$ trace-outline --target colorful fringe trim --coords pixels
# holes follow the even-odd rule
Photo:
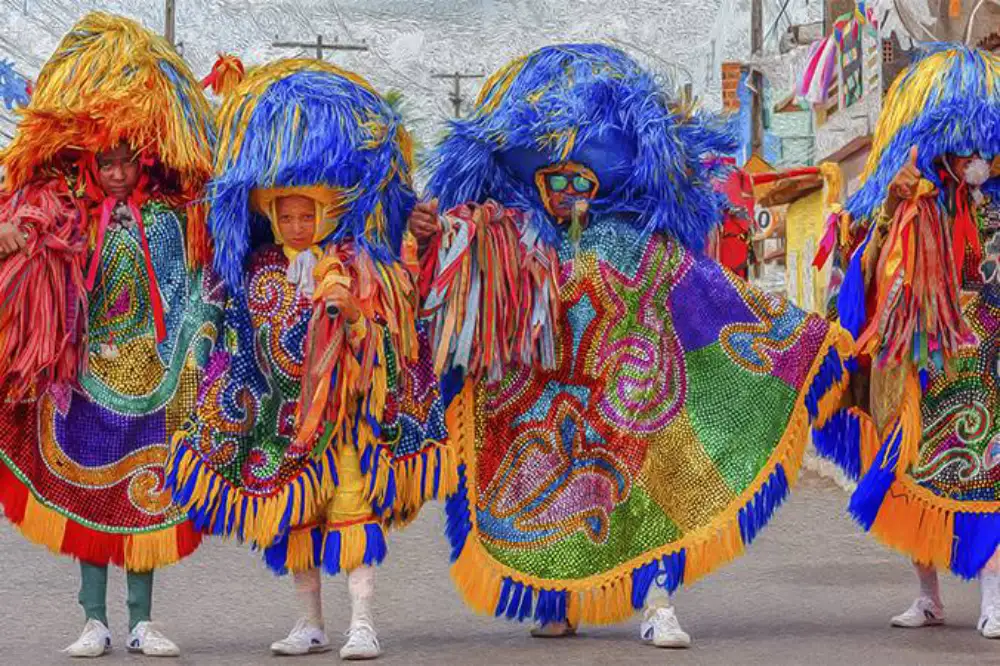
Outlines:
[[[252,495],[235,486],[205,463],[200,453],[192,449],[186,440],[186,432],[175,434],[172,457],[167,464],[167,486],[173,493],[175,503],[189,514],[196,529],[209,534],[230,537],[267,547],[317,514],[339,485],[337,453],[334,446],[327,446],[318,459],[310,459],[295,479],[283,485],[281,490],[269,496]],[[368,478],[366,501],[370,502],[375,513],[395,525],[405,525],[414,518],[422,503],[454,491],[457,486],[454,452],[443,442],[410,456],[394,460],[390,449],[383,445],[368,445],[360,454],[361,473]]]
[[[376,566],[382,563],[387,554],[385,527],[378,521],[369,519],[345,524],[331,524],[294,529],[269,547],[264,549],[264,562],[277,576],[320,568],[327,574],[333,576],[342,572],[349,572],[362,566]]]
[[[396,493],[389,522],[391,526],[398,528],[406,525],[416,518],[417,513],[425,502],[449,496],[456,492],[459,485],[456,450],[446,442],[441,442],[425,450],[399,458],[394,459],[392,463],[396,484]]]
[[[174,564],[191,554],[199,547],[202,538],[189,521],[147,533],[135,534],[106,532],[94,527],[81,524],[46,505],[35,496],[16,473],[0,461],[0,502],[6,516],[28,540],[45,547],[55,554],[66,555],[97,566],[115,565],[131,571],[144,572]]]
[[[859,525],[872,533],[884,544],[907,555],[920,564],[946,569],[965,579],[976,578],[1000,545],[1000,507],[994,502],[957,501],[941,497],[918,484],[907,472],[916,459],[922,434],[919,399],[920,389],[916,375],[910,375],[899,415],[880,438],[871,417],[856,408],[841,410],[829,418],[824,426],[814,431],[814,442],[819,453],[839,465],[849,475],[859,483],[849,502],[849,512]]]
[[[844,330],[833,326],[824,343],[827,353],[817,357],[806,383],[809,389],[801,393],[788,425],[768,464],[761,470],[756,483],[711,524],[657,550],[648,553],[612,573],[575,580],[545,580],[518,572],[494,560],[475,535],[476,490],[468,481],[476,477],[475,388],[470,381],[453,400],[447,414],[448,428],[459,456],[458,489],[446,502],[446,535],[452,547],[452,576],[466,603],[479,612],[519,621],[530,619],[542,623],[567,621],[573,624],[609,624],[625,620],[643,607],[650,587],[655,584],[672,592],[683,584],[691,584],[739,556],[767,524],[797,480],[810,424],[822,429],[837,410],[849,380],[841,361],[853,350],[853,340]]]

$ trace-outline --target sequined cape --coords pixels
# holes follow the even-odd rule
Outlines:
[[[861,367],[852,379],[856,404],[843,409],[815,434],[818,452],[837,463],[849,477],[860,482],[849,503],[854,518],[888,545],[922,563],[949,570],[965,578],[976,577],[1000,545],[1000,376],[1000,346],[1000,207],[989,202],[978,210],[982,257],[968,257],[963,270],[963,316],[973,335],[942,368],[932,368],[907,385],[897,373],[882,381],[870,367]],[[882,424],[882,433],[871,417],[891,400],[881,394],[897,387],[891,397],[904,405],[903,413],[915,416],[914,437],[897,423]],[[850,256],[868,230],[869,220],[859,221],[844,254]],[[837,316],[836,302],[843,279],[838,277],[831,285],[831,316]]]
[[[810,423],[821,424],[835,406],[846,381],[840,355],[850,350],[850,337],[818,316],[802,312],[783,299],[754,289],[708,258],[690,252],[667,234],[644,235],[625,221],[607,216],[592,220],[576,249],[564,240],[559,248],[561,314],[557,324],[556,367],[509,365],[497,383],[445,380],[450,433],[460,454],[460,490],[449,499],[447,531],[453,550],[453,576],[468,603],[478,610],[517,620],[605,623],[621,621],[642,607],[652,584],[672,590],[695,581],[743,552],[785,497],[797,477]]]
[[[78,386],[56,383],[40,394],[21,399],[6,398],[0,404],[0,497],[7,516],[27,538],[54,551],[98,565],[113,563],[131,570],[148,570],[173,563],[193,552],[201,540],[183,512],[174,507],[164,483],[170,436],[190,414],[222,311],[217,279],[202,269],[187,270],[184,217],[154,198],[141,207],[151,262],[158,282],[165,313],[166,337],[157,343],[149,297],[149,279],[137,228],[110,230],[103,245],[97,282],[88,299],[87,368],[78,376]]]
[[[198,528],[208,533],[238,538],[264,550],[265,563],[278,574],[320,567],[331,575],[356,565],[348,551],[354,548],[365,565],[377,564],[386,556],[385,527],[412,521],[423,503],[454,488],[454,461],[445,443],[444,410],[427,353],[417,363],[401,362],[386,335],[385,351],[379,362],[390,366],[386,404],[381,421],[372,418],[365,399],[358,403],[347,438],[337,439],[328,430],[312,449],[296,446],[297,413],[304,369],[306,338],[315,306],[286,279],[288,260],[278,246],[265,245],[252,254],[247,269],[245,295],[228,298],[221,346],[213,354],[200,394],[196,415],[175,438],[170,484],[178,504],[188,508]],[[331,525],[322,520],[323,509],[337,491],[339,447],[352,446],[358,450],[373,518],[364,524]]]

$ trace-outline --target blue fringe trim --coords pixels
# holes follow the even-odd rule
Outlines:
[[[451,561],[455,562],[463,550],[472,529],[472,525],[468,497],[468,491],[466,471],[466,466],[463,462],[458,468],[458,486],[456,491],[446,499],[446,536],[451,547]]]
[[[739,522],[742,539],[745,545],[750,545],[771,519],[776,508],[782,504],[789,492],[789,486],[785,471],[781,464],[777,464],[768,479],[755,494],[751,503],[740,510],[739,515]]]
[[[682,549],[676,552],[664,556],[634,569],[632,573],[632,605],[636,610],[640,610],[644,607],[649,590],[654,584],[666,590],[669,594],[673,594],[683,583],[686,563],[686,550]]]
[[[245,541],[244,526],[248,515],[256,516],[265,497],[243,494],[226,510],[231,495],[241,493],[229,481],[209,467],[200,456],[187,442],[179,442],[165,472],[165,487],[171,492],[175,504],[188,507],[188,515],[196,530],[210,535],[234,537],[241,542]],[[313,493],[324,481],[324,470],[320,461],[310,460],[289,488],[291,501],[286,504],[277,533],[282,534],[287,532],[292,524],[301,524],[304,519],[306,493]],[[330,448],[324,454],[328,463],[334,485],[339,485],[335,458]],[[203,499],[195,500],[194,493],[200,479],[207,474],[209,478],[208,489]],[[187,477],[180,479],[180,462],[187,456],[195,456],[195,461]]]
[[[887,492],[895,478],[901,452],[903,430],[898,420],[883,443],[870,469],[859,482],[849,504],[849,512],[866,531],[871,529]]]
[[[971,579],[977,576],[993,556],[1000,544],[1000,513],[977,513],[959,512],[954,514],[954,537],[950,568],[957,575],[966,579]]]
[[[814,422],[819,417],[819,403],[832,387],[844,378],[844,364],[836,348],[831,345],[821,364],[805,397],[805,403],[809,416],[810,422]]]
[[[861,423],[859,415],[847,409],[842,409],[834,413],[822,427],[813,430],[813,442],[817,451],[821,456],[834,462],[851,480],[856,481],[860,478],[861,466]]]

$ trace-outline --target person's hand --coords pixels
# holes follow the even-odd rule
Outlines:
[[[19,251],[25,247],[26,243],[26,235],[16,226],[9,223],[0,223],[0,258],[4,258]]]
[[[916,195],[922,175],[917,165],[918,150],[916,146],[911,148],[909,161],[898,171],[890,184],[886,212],[891,218],[900,202],[912,199]]]
[[[360,308],[356,299],[344,286],[338,285],[333,287],[329,296],[326,301],[327,307],[332,306],[341,312],[344,316],[346,321],[352,324],[358,321],[361,316]]]
[[[412,233],[419,243],[423,244],[434,237],[441,229],[438,217],[438,199],[433,199],[428,202],[420,202],[415,205],[410,215],[408,222],[409,231]]]

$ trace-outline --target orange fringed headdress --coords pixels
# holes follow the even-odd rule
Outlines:
[[[68,155],[96,153],[124,142],[145,155],[154,155],[163,166],[176,174],[185,204],[201,198],[203,187],[211,175],[214,132],[213,113],[205,95],[189,68],[167,41],[129,19],[94,11],[83,18],[64,38],[40,72],[29,105],[20,111],[21,118],[15,138],[0,156],[10,190],[20,189],[36,176],[38,169],[57,164]],[[196,205],[188,210],[188,255],[191,262],[199,265],[210,260],[202,206]]]

